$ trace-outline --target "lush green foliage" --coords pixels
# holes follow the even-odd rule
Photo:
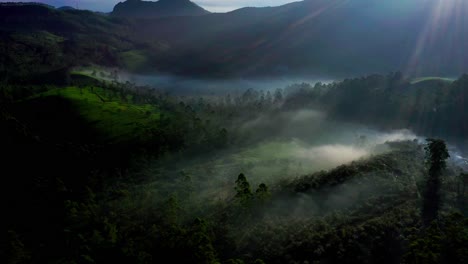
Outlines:
[[[216,98],[174,97],[148,88],[127,84],[112,83],[107,77],[99,78],[91,74],[73,86],[38,86],[10,85],[1,87],[1,129],[2,152],[6,154],[2,171],[7,175],[1,201],[8,205],[15,205],[5,217],[0,253],[10,262],[119,262],[155,263],[167,257],[178,263],[411,263],[465,263],[467,256],[466,248],[468,227],[466,220],[466,177],[449,164],[439,185],[441,207],[434,225],[424,225],[420,213],[424,203],[427,173],[424,148],[416,141],[389,142],[382,145],[383,151],[337,167],[309,174],[303,172],[308,169],[324,169],[318,165],[304,164],[298,174],[291,175],[289,170],[274,172],[278,168],[299,165],[308,159],[292,161],[296,141],[289,145],[276,140],[285,135],[273,132],[275,127],[268,123],[257,126],[255,134],[250,134],[240,124],[276,117],[282,122],[290,118],[289,111],[300,108],[324,109],[321,100],[336,101],[337,108],[329,108],[335,117],[353,116],[354,107],[344,111],[349,89],[367,88],[354,92],[359,96],[365,96],[376,83],[388,81],[388,77],[370,77],[338,84],[310,86],[301,85],[271,92],[249,90],[242,94]],[[441,141],[433,141],[434,145],[428,145],[429,154],[436,163],[446,159],[446,149],[430,147],[446,145]],[[356,146],[366,145],[366,137],[357,138]],[[464,93],[458,80],[452,85]],[[277,173],[283,176],[267,177],[263,175]],[[243,165],[238,167],[230,164],[238,161]],[[270,158],[262,161],[262,155]]]

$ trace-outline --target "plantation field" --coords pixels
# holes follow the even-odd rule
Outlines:
[[[129,102],[131,98],[120,98],[112,95],[102,88],[90,87],[83,88],[71,87],[61,89],[55,89],[38,95],[39,97],[58,96],[71,101],[81,116],[102,134],[107,141],[114,142],[124,141],[137,138],[141,139],[145,137],[145,131],[150,128],[156,126],[156,123],[159,119],[160,113],[157,107],[149,105],[137,105]]]

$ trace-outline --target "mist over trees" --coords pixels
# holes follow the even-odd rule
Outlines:
[[[168,15],[152,13],[158,5],[195,7],[189,0],[162,0],[155,5],[132,0],[118,6],[135,5],[136,9],[122,16],[117,11],[110,15],[70,9],[56,9],[40,4],[0,4],[0,155],[2,223],[0,230],[0,263],[183,263],[324,263],[468,263],[468,160],[467,156],[468,114],[468,75],[461,75],[456,79],[433,77],[414,78],[410,71],[458,74],[465,68],[464,39],[453,36],[464,36],[464,26],[447,27],[465,12],[466,2],[444,1],[441,16],[456,2],[460,16],[449,16],[446,31],[431,31],[432,41],[420,51],[422,65],[406,64],[415,43],[425,43],[427,36],[419,33],[425,22],[433,22],[434,1],[341,1],[309,0],[271,8],[246,8],[225,14],[208,14],[197,8],[199,16],[173,16],[186,13],[176,10]],[[333,76],[362,76],[340,80],[308,83],[266,79],[250,80],[247,76],[309,76],[323,71]],[[404,4],[407,16],[401,16],[395,5]],[[368,74],[373,71],[388,72],[395,69],[405,70],[386,74]],[[148,18],[141,9],[159,17]]]
[[[180,263],[262,263],[275,263],[312,261],[341,263],[365,260],[371,262],[390,263],[427,261],[459,263],[465,258],[466,202],[465,174],[452,164],[445,141],[432,139],[423,145],[408,137],[394,137],[403,141],[386,143],[372,135],[358,134],[350,138],[351,163],[311,173],[318,164],[344,154],[345,148],[319,144],[325,140],[319,130],[331,135],[328,142],[337,142],[339,136],[330,134],[337,129],[352,129],[350,125],[339,128],[334,123],[350,120],[382,129],[400,127],[389,123],[404,124],[406,115],[399,120],[393,112],[398,110],[423,116],[427,108],[421,107],[435,100],[441,104],[439,111],[459,107],[453,97],[464,96],[464,76],[452,83],[427,83],[428,89],[421,90],[396,73],[385,76],[371,76],[327,84],[299,84],[269,91],[248,89],[243,92],[214,96],[174,96],[148,87],[104,82],[96,86],[81,82],[75,87],[3,85],[1,90],[3,150],[7,157],[3,171],[16,176],[8,179],[8,190],[2,194],[6,203],[17,204],[15,211],[7,217],[2,254],[17,260],[46,259],[102,262],[112,259],[151,263],[167,256]],[[297,150],[297,143],[291,143],[291,150],[265,147],[276,140],[294,141],[298,137],[309,143]],[[445,86],[447,97],[437,98],[430,95],[431,85]],[[408,108],[400,109],[413,99],[414,93],[425,99]],[[313,164],[307,156],[324,155],[330,153]],[[438,118],[430,127],[445,126]],[[61,253],[52,258],[46,255],[58,249]],[[385,94],[391,102],[376,101]],[[461,118],[464,112],[452,114],[453,119]],[[429,223],[435,221],[442,227],[438,229]],[[29,166],[16,166],[18,159]],[[71,75],[71,83],[77,82],[76,76]],[[42,243],[46,249],[33,246]]]

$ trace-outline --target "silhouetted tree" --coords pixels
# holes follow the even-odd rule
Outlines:
[[[283,101],[283,94],[281,89],[276,89],[274,95],[274,103],[279,103]]]
[[[427,162],[429,165],[428,177],[427,179],[426,188],[424,196],[422,212],[422,217],[424,225],[427,226],[435,219],[437,218],[440,205],[440,196],[441,176],[443,171],[446,167],[446,159],[450,157],[446,145],[444,141],[439,139],[425,139],[428,143],[425,148],[427,157]]]
[[[256,198],[261,201],[265,201],[272,195],[269,192],[268,188],[265,183],[261,183],[258,187],[255,193]]]
[[[218,132],[218,133],[215,144],[218,147],[225,147],[227,145],[228,141],[228,133],[226,129],[224,128]]]
[[[213,246],[212,241],[212,236],[209,231],[207,224],[203,219],[196,218],[191,228],[190,232],[190,236],[189,243],[191,251],[191,258],[194,263],[204,263],[211,264],[218,263],[216,256],[216,252]]]
[[[457,201],[458,205],[461,210],[464,210],[466,202],[465,196],[466,188],[468,184],[468,173],[460,173],[459,177],[458,175],[457,192]]]
[[[251,200],[252,196],[250,185],[245,176],[243,173],[241,173],[236,181],[236,185],[235,190],[236,190],[236,194],[235,198],[241,201],[241,203],[247,202],[247,201]]]

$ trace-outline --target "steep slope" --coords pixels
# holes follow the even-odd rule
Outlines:
[[[39,6],[21,5],[0,6],[0,32],[4,45],[0,44],[0,51],[8,54],[4,63],[0,58],[0,72],[12,61],[17,63],[16,54],[28,54],[45,48],[35,49],[27,48],[15,35],[31,35],[31,32],[46,31],[64,39],[56,38],[58,47],[73,47],[63,51],[65,58],[73,53],[85,51],[76,56],[69,64],[83,64],[89,62],[120,67],[134,71],[167,73],[199,77],[203,76],[212,77],[316,75],[334,78],[397,71],[416,76],[437,76],[456,77],[468,71],[468,52],[464,47],[468,46],[468,20],[464,19],[468,14],[468,1],[415,0],[410,2],[403,0],[306,0],[277,7],[255,8],[243,8],[232,12],[203,15],[187,15],[182,7],[199,7],[187,0],[148,2],[132,0],[117,5],[112,17],[84,11],[69,11],[63,12]],[[34,65],[45,64],[39,56]],[[32,63],[21,63],[20,67],[26,67]],[[44,61],[50,58],[43,54]]]
[[[135,64],[133,58],[129,58],[128,54],[145,54],[145,58],[150,59],[153,52],[159,52],[161,46],[157,40],[153,38],[150,44],[134,37],[133,23],[121,18],[107,16],[89,11],[73,10],[67,10],[63,11],[45,6],[34,4],[6,4],[0,6],[0,76],[5,76],[4,80],[18,80],[29,82],[28,79],[42,79],[35,76],[65,70],[75,66],[95,64],[111,67],[118,67],[130,69]],[[61,83],[65,80],[62,75],[56,77],[62,78]],[[146,52],[140,51],[142,49],[148,50]]]
[[[267,8],[246,8],[223,14],[176,19],[170,18],[156,20],[144,30],[144,34],[151,34],[181,45],[176,54],[172,54],[170,60],[160,59],[161,64],[172,66],[168,70],[188,74],[203,74],[207,73],[223,75],[270,74],[321,74],[347,76],[372,72],[385,72],[397,70],[426,75],[458,75],[468,69],[467,59],[468,53],[462,48],[468,44],[467,32],[468,22],[463,18],[468,12],[468,3],[460,1],[441,2],[437,0],[396,1],[356,0],[347,1],[343,0],[308,0],[277,7]]]
[[[121,17],[138,18],[152,18],[172,16],[196,16],[208,14],[210,13],[189,0],[160,0],[156,2],[137,0],[127,0],[127,1],[118,3],[114,8],[112,15]]]

